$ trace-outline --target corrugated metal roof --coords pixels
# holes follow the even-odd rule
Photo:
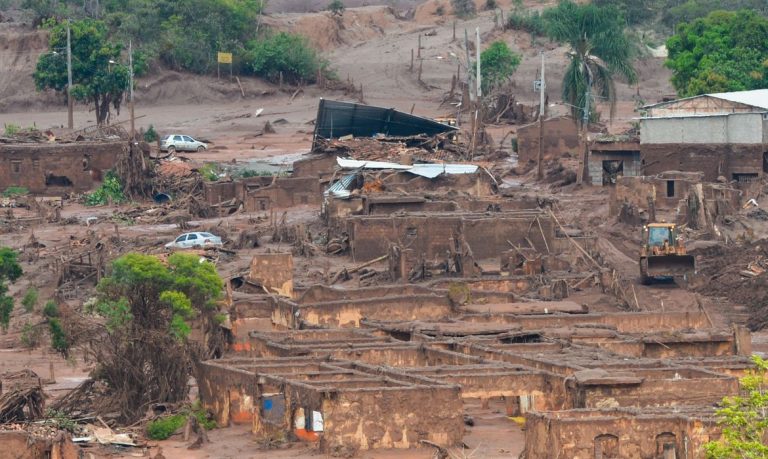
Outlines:
[[[330,196],[338,198],[348,198],[350,195],[349,187],[351,186],[357,174],[353,173],[345,176],[333,184],[324,192],[324,196]]]
[[[313,150],[319,138],[330,139],[350,135],[357,137],[371,137],[381,133],[387,136],[410,136],[422,134],[429,136],[457,130],[457,128],[431,119],[413,115],[390,108],[377,107],[360,104],[320,99],[315,125],[315,130],[313,138]]]
[[[433,179],[442,174],[447,174],[451,175],[460,174],[471,174],[476,172],[479,167],[475,165],[457,164],[424,164],[406,165],[390,162],[370,161],[354,160],[341,158],[337,158],[338,165],[344,169],[387,169],[402,170],[420,176]]]

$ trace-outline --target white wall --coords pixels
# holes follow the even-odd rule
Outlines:
[[[761,144],[768,135],[765,131],[767,124],[763,122],[762,113],[736,113],[727,115],[660,118],[647,118],[641,119],[640,139],[642,144],[666,144],[671,143],[694,144]]]

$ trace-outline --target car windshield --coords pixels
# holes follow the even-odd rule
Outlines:
[[[653,227],[649,229],[649,237],[648,241],[650,246],[662,246],[666,242],[671,243],[670,239],[671,233],[669,228],[663,227]]]

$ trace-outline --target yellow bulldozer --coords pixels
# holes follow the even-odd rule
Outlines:
[[[650,284],[654,279],[660,277],[682,279],[686,280],[695,273],[695,260],[693,256],[688,254],[675,224],[661,222],[659,223],[649,223],[643,227],[642,242],[639,259],[641,282],[646,285]]]

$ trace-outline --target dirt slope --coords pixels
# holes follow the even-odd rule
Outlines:
[[[0,23],[0,77],[0,111],[25,110],[32,110],[41,108],[56,102],[56,98],[52,95],[36,93],[32,77],[39,55],[47,50],[47,34],[44,32],[6,23]]]

